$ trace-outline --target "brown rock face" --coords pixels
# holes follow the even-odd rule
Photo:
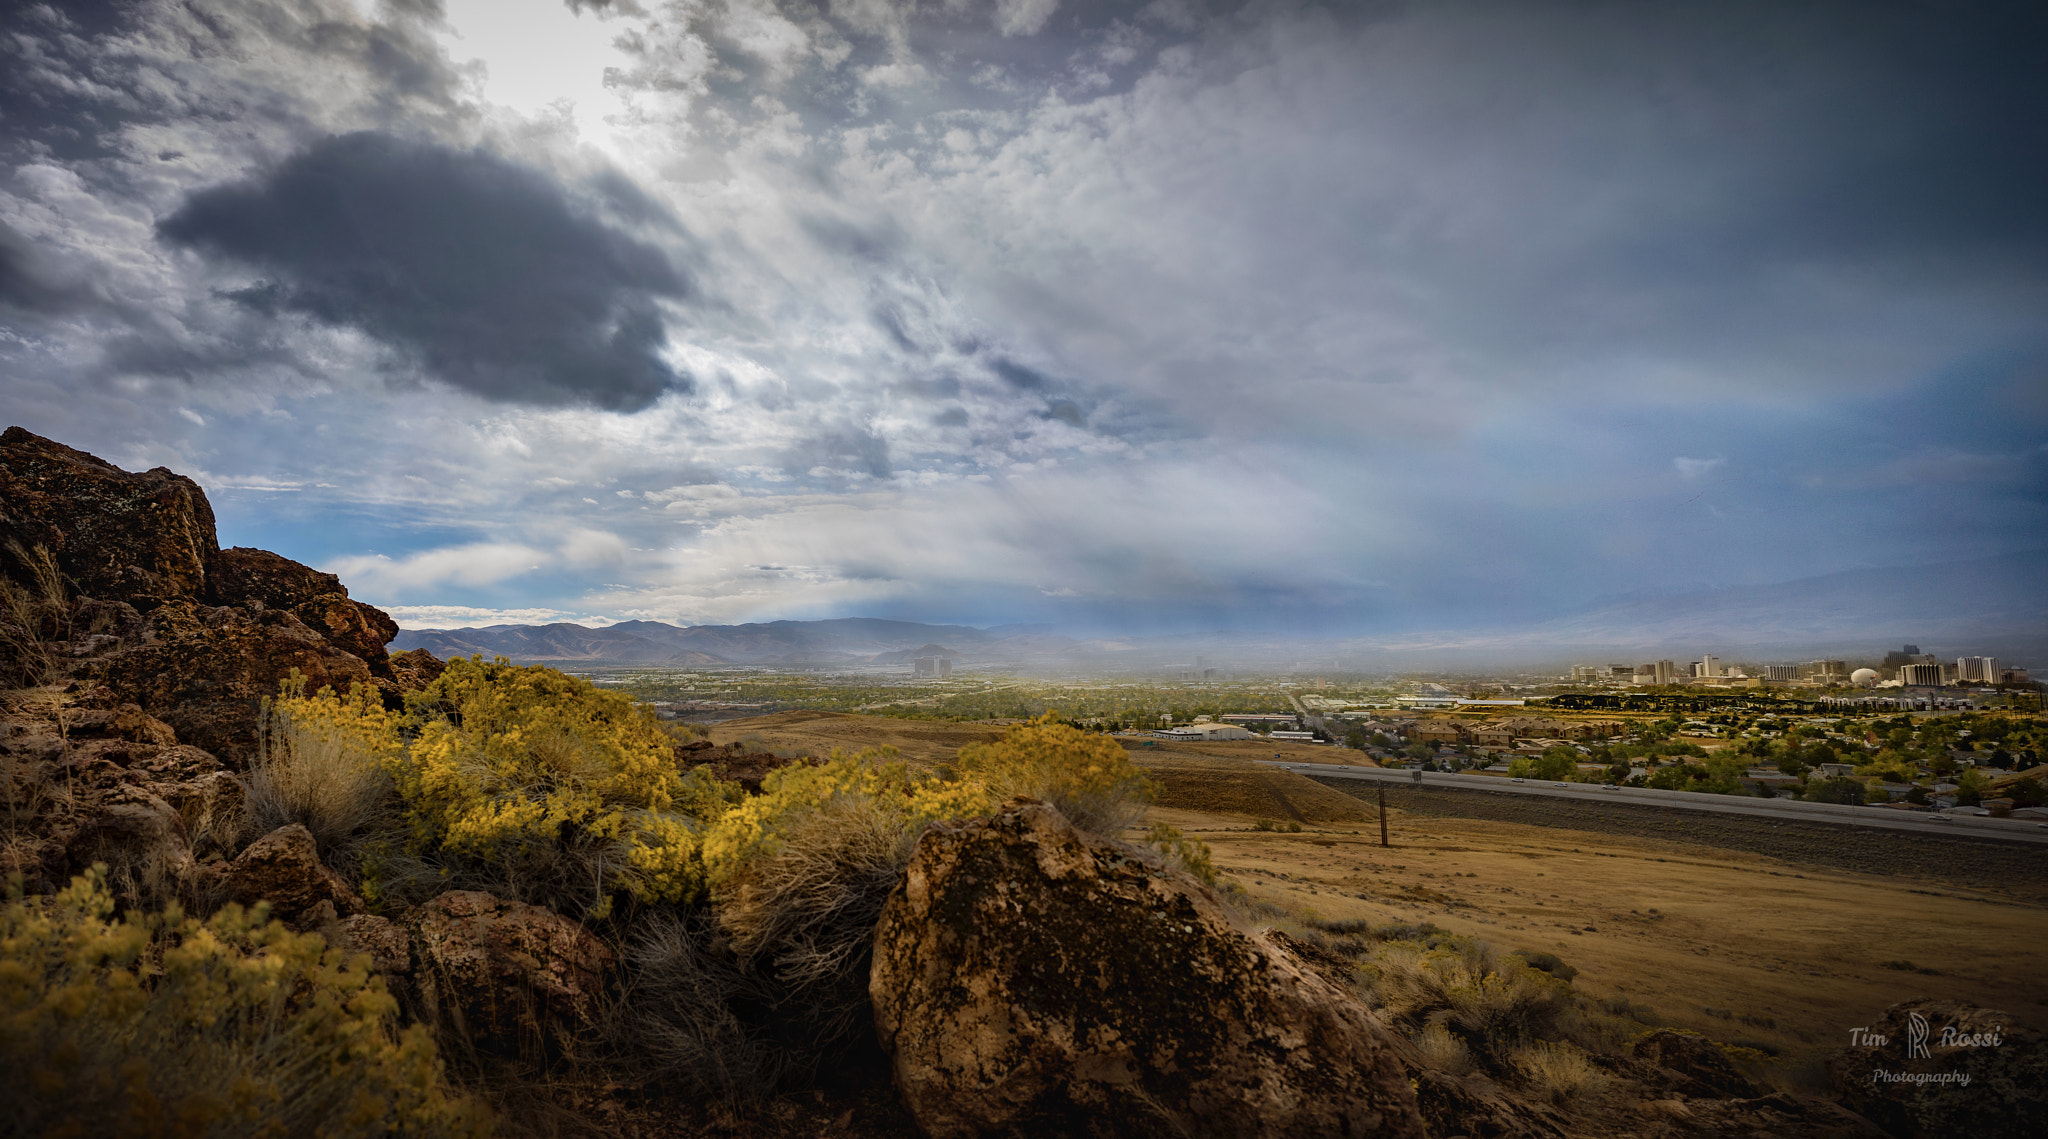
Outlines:
[[[2048,1037],[2017,1025],[2009,1014],[1959,1002],[1922,999],[1896,1004],[1861,1032],[1855,1044],[1831,1055],[1825,1063],[1830,1078],[1848,1106],[1897,1136],[1969,1136],[1973,1139],[2011,1139],[2039,1135],[2048,1116]]]
[[[335,646],[359,657],[374,667],[386,659],[385,645],[399,632],[396,623],[382,610],[351,600],[338,578],[264,550],[236,547],[221,551],[209,568],[209,598],[218,604],[235,605],[258,600],[267,608],[288,611]]]
[[[1050,806],[1020,799],[992,818],[927,831],[877,928],[871,986],[877,1029],[907,1106],[929,1136],[1096,1134],[1230,1136],[1423,1136],[1415,1096],[1382,1028],[1355,999],[1245,925],[1205,886],[1146,851],[1079,832]]]
[[[219,548],[210,504],[196,483],[161,468],[137,475],[16,427],[0,435],[0,572],[30,596],[29,604],[0,611],[0,684],[45,684],[80,675],[105,687],[108,705],[127,701],[167,723],[184,740],[241,763],[253,749],[257,707],[295,667],[307,675],[309,688],[371,683],[390,700],[431,680],[427,656],[402,672],[392,669],[384,647],[399,630],[387,613],[349,598],[339,579],[264,550]],[[61,579],[61,599],[48,581],[52,567]],[[38,564],[38,546],[49,554],[49,565]]]
[[[170,725],[181,740],[203,748],[232,763],[246,763],[254,752],[260,700],[277,695],[280,682],[296,669],[306,676],[309,693],[327,685],[345,693],[353,683],[371,683],[370,667],[360,658],[340,649],[288,612],[261,608],[211,607],[183,599],[160,605],[147,619],[138,645],[82,665],[81,671]]]
[[[403,927],[387,919],[369,914],[358,914],[341,921],[331,928],[331,937],[345,952],[366,954],[371,957],[373,969],[381,973],[399,976],[410,974],[412,967],[412,950],[409,936]]]
[[[252,843],[227,867],[225,883],[231,900],[247,905],[268,901],[274,916],[288,924],[302,924],[326,903],[336,915],[354,914],[364,907],[351,888],[320,860],[312,834],[303,825],[289,824]]]
[[[1684,1078],[1679,1084],[1688,1094],[1743,1099],[1758,1097],[1764,1093],[1739,1072],[1715,1043],[1701,1036],[1662,1029],[1651,1033],[1634,1043],[1633,1052],[1636,1057]]]
[[[474,891],[450,891],[430,900],[406,916],[415,955],[415,982],[427,1007],[436,1011],[456,1033],[482,1051],[526,1057],[567,1050],[592,1021],[614,955],[583,927],[546,909]]]
[[[207,566],[218,553],[214,516],[203,490],[193,481],[163,468],[132,475],[95,457],[12,426],[0,435],[0,567],[18,581],[33,577],[4,549],[9,538],[28,550],[43,545],[80,595],[121,600],[145,610],[173,598],[198,596],[205,590]]]

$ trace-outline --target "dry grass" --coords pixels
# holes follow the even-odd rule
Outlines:
[[[622,955],[630,981],[611,1012],[608,1035],[614,1053],[627,1068],[652,1080],[677,1085],[694,1094],[713,1098],[734,1109],[761,1102],[781,1087],[800,1066],[800,1059],[758,1015],[774,1005],[777,994],[763,980],[744,971],[730,953],[715,947],[720,935],[708,916],[655,913],[639,922]]]
[[[1512,1063],[1530,1089],[1544,1095],[1555,1105],[1567,1106],[1576,1101],[1594,1096],[1607,1087],[1610,1081],[1608,1074],[1591,1060],[1585,1051],[1570,1044],[1545,1041],[1512,1052]]]
[[[751,863],[723,892],[717,907],[718,922],[743,968],[770,976],[785,993],[784,1002],[804,1007],[807,1041],[796,1042],[807,1050],[828,1051],[855,1037],[868,1015],[867,979],[875,927],[911,853],[918,832],[905,827],[900,815],[869,799],[841,795],[802,815],[782,835],[776,851]]]
[[[391,830],[399,810],[393,783],[374,755],[345,734],[310,730],[274,704],[265,708],[259,752],[245,780],[243,838],[248,841],[294,822],[306,826],[324,857],[354,845],[368,832]]]

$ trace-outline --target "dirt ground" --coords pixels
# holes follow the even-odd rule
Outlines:
[[[1151,816],[1210,842],[1219,868],[1253,894],[1303,916],[1421,923],[1487,939],[1499,948],[1550,951],[1580,971],[1574,985],[1597,998],[1624,998],[1660,1022],[1694,1028],[1725,1041],[1766,1045],[1794,1059],[1838,1048],[1892,1003],[1919,996],[1962,1000],[2008,1011],[2021,1023],[2048,1029],[2048,899],[2034,882],[2022,888],[1914,869],[1921,860],[1902,858],[1888,874],[1830,866],[1822,857],[1779,856],[1714,844],[1718,831],[1668,838],[1390,809],[1391,848],[1382,849],[1374,805],[1298,775],[1255,766],[1253,759],[1349,759],[1331,748],[1255,741],[1190,744],[1132,740],[1126,744],[1162,791]],[[891,743],[921,762],[942,762],[963,742],[1000,737],[1001,724],[940,724],[802,712],[730,722],[712,729],[717,742],[753,737],[765,746],[814,749]],[[1302,824],[1300,834],[1252,829],[1261,818]]]

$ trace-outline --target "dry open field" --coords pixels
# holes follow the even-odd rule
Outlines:
[[[1551,951],[1581,971],[1575,985],[1595,997],[1619,997],[1654,1011],[1661,1022],[1698,1028],[1722,1039],[1767,1044],[1796,1057],[1838,1047],[1889,1004],[1915,996],[1953,998],[2008,1010],[2024,1023],[2048,1025],[2048,883],[1924,869],[1925,859],[1901,857],[1890,873],[1840,868],[1792,843],[1779,855],[1715,845],[1716,831],[1673,831],[1674,838],[1459,816],[1441,803],[1388,811],[1392,846],[1383,850],[1372,805],[1306,778],[1253,765],[1254,758],[1348,758],[1328,748],[1261,742],[1192,744],[1130,742],[1134,758],[1162,787],[1154,815],[1210,842],[1220,868],[1254,894],[1304,916],[1432,923],[1449,931],[1484,937],[1501,948]],[[789,713],[719,725],[713,737],[810,750],[892,743],[923,762],[943,761],[961,743],[998,736],[1000,725],[952,725]],[[1303,823],[1301,834],[1254,831],[1259,818]]]

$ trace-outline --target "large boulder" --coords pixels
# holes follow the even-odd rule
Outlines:
[[[280,682],[295,670],[305,676],[308,693],[328,685],[345,693],[353,683],[371,684],[370,667],[359,657],[342,650],[289,612],[254,606],[208,606],[184,598],[160,605],[148,615],[139,644],[86,663],[82,672],[171,726],[180,740],[202,748],[231,763],[244,764],[254,755],[261,700],[278,695]]]
[[[269,902],[273,916],[289,924],[311,926],[327,918],[352,915],[362,910],[364,904],[344,880],[321,861],[314,838],[307,828],[294,822],[252,842],[227,868],[224,882],[230,899],[244,905]]]
[[[81,873],[97,863],[108,867],[114,892],[126,904],[156,905],[181,893],[195,871],[184,821],[175,809],[155,794],[134,785],[117,784],[106,788],[92,788],[79,797],[77,825],[62,840],[68,874]]]
[[[406,915],[414,952],[415,985],[425,1006],[460,1038],[483,1052],[532,1057],[565,1052],[594,1024],[607,974],[615,962],[612,952],[580,925],[547,909],[472,891],[448,891]]]
[[[2017,1024],[2010,1014],[1955,1001],[1920,999],[1893,1005],[1874,1023],[1854,1030],[1851,1046],[1828,1056],[1827,1073],[1846,1104],[1896,1136],[1969,1136],[1973,1139],[2012,1139],[2039,1134],[2048,1123],[2048,1036]]]
[[[1095,1134],[1105,1123],[1117,1134],[1229,1136],[1423,1136],[1416,1099],[1385,1031],[1355,998],[1249,926],[1208,887],[1147,851],[1081,832],[1049,805],[1020,799],[989,819],[933,827],[922,838],[877,927],[870,989],[879,1035],[906,1105],[928,1136]]]
[[[267,608],[290,612],[310,629],[321,634],[336,647],[363,659],[375,671],[386,659],[388,642],[398,634],[398,626],[384,611],[351,599],[336,575],[324,573],[266,550],[237,547],[221,551],[209,567],[209,595],[217,605],[239,605],[256,600]]]
[[[29,553],[42,546],[77,594],[124,601],[144,610],[174,598],[200,596],[205,590],[208,563],[219,554],[213,512],[203,490],[191,480],[160,467],[136,475],[95,457],[13,426],[0,433],[0,573],[22,583],[35,582],[36,574],[10,546]]]

